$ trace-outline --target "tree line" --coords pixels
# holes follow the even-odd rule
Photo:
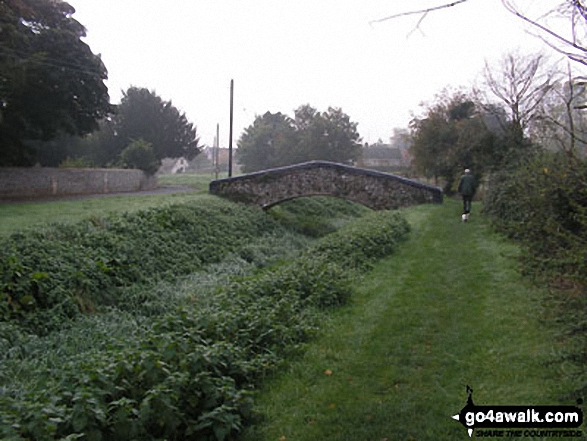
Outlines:
[[[131,167],[140,168],[150,173],[155,172],[165,157],[193,159],[202,149],[195,125],[169,101],[165,100],[146,88],[132,87],[125,91],[119,105],[111,105],[105,84],[108,74],[104,62],[81,40],[86,30],[73,16],[75,9],[66,2],[43,0],[0,1],[0,166],[26,166]],[[238,159],[246,172],[315,159],[322,159],[348,163],[360,157],[360,137],[355,123],[339,109],[331,108],[322,113],[306,104],[296,110],[293,118],[270,112],[256,118],[252,125],[246,129],[239,142]]]
[[[455,183],[464,168],[471,168],[479,180],[499,170],[511,168],[532,157],[542,150],[562,151],[570,155],[584,155],[587,151],[587,119],[583,110],[586,94],[585,84],[583,80],[574,76],[570,65],[566,65],[563,71],[558,64],[551,65],[543,54],[522,54],[515,52],[506,54],[497,66],[485,65],[482,84],[469,90],[445,90],[438,94],[432,104],[425,106],[421,114],[411,121],[413,168],[416,174],[434,179],[443,185],[444,190],[448,195],[455,191]]]
[[[65,162],[83,166],[122,166],[137,167],[153,173],[158,167],[162,158],[182,156],[191,159],[200,151],[197,129],[172,103],[145,88],[131,87],[125,92],[119,105],[111,104],[105,82],[108,75],[104,62],[81,39],[85,34],[85,29],[73,16],[75,9],[66,2],[43,0],[0,1],[0,166],[30,166],[36,164],[47,166],[57,166]]]
[[[295,110],[293,119],[279,112],[275,113],[267,112],[261,116],[257,116],[253,124],[246,128],[238,143],[237,158],[241,164],[243,172],[250,172],[314,160],[323,160],[341,163],[352,164],[361,157],[361,149],[360,136],[357,130],[357,123],[352,121],[340,108],[328,108],[326,112],[321,112],[306,103]]]
[[[170,102],[145,88],[131,87],[125,92],[119,105],[110,104],[106,86],[107,70],[101,60],[81,39],[85,34],[83,26],[73,18],[74,8],[62,1],[34,0],[0,1],[0,166],[28,166],[33,165],[122,166],[137,167],[150,172],[155,171],[164,157],[195,157],[202,149],[195,125]],[[410,123],[414,172],[440,181],[447,193],[453,191],[456,177],[464,166],[471,167],[480,178],[535,151],[538,145],[561,145],[563,149],[580,150],[585,141],[583,117],[579,110],[586,83],[573,75],[570,66],[566,73],[547,71],[545,56],[528,56],[514,53],[506,55],[501,66],[485,66],[483,87],[469,91],[443,92]],[[339,108],[330,107],[322,113],[307,103],[295,110],[293,116],[270,112],[257,116],[238,141],[237,158],[246,172],[318,159],[355,164],[361,156],[361,139],[355,122]]]

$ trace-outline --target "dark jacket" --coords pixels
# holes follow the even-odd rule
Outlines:
[[[458,188],[459,193],[464,196],[474,196],[476,189],[476,185],[475,178],[470,174],[466,173],[461,177]]]

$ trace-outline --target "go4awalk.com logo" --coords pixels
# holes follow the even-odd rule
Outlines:
[[[582,437],[581,426],[583,422],[583,413],[581,409],[575,406],[478,406],[473,403],[472,394],[473,390],[467,385],[468,398],[467,403],[459,413],[451,417],[460,422],[467,430],[470,437],[475,433],[476,437],[517,437],[567,438]]]

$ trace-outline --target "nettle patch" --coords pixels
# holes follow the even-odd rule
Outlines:
[[[52,330],[62,321],[82,313],[91,313],[104,306],[115,306],[125,301],[120,295],[123,288],[140,284],[149,286],[161,280],[171,280],[201,269],[208,264],[219,262],[230,253],[235,252],[261,235],[282,231],[282,227],[264,214],[261,210],[218,200],[150,209],[135,213],[91,219],[81,223],[43,230],[16,234],[0,242],[0,318],[17,321],[37,333],[43,334]]]
[[[231,279],[204,302],[184,303],[138,327],[124,338],[100,345],[78,357],[65,357],[57,364],[40,366],[35,372],[37,378],[15,383],[5,374],[0,376],[4,384],[0,389],[0,438],[12,440],[80,439],[91,440],[144,440],[173,439],[222,440],[233,439],[253,417],[251,391],[313,335],[326,311],[343,304],[352,296],[352,282],[379,258],[390,253],[409,231],[408,224],[398,212],[376,212],[366,216],[321,239],[292,260],[269,266],[251,275]],[[221,206],[208,215],[216,219],[208,226],[210,235],[218,233],[228,224],[235,230],[250,237],[262,226],[277,228],[264,219],[264,214],[231,204]],[[20,351],[15,318],[20,320],[22,316],[9,309],[6,314],[14,319],[2,323],[0,339],[6,347],[3,356],[14,367],[25,351]],[[173,219],[190,216],[181,209],[182,214],[154,213],[145,222],[161,226],[161,235],[172,228]],[[203,226],[190,224],[185,230],[199,231]],[[107,242],[112,246],[125,243],[121,240]],[[241,243],[239,238],[224,251]],[[85,239],[81,233],[78,238],[83,244]],[[22,273],[32,279],[31,271]],[[4,290],[12,282],[5,280]],[[73,266],[73,260],[62,260]]]

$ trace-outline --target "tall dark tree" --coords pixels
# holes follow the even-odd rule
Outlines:
[[[340,108],[330,108],[325,112],[320,113],[308,105],[303,105],[295,111],[295,118],[300,138],[293,157],[295,162],[302,162],[312,160],[323,160],[341,163],[350,164],[359,159],[362,151],[360,141],[360,136],[357,130],[357,123],[350,121],[350,117],[342,112]]]
[[[156,94],[145,88],[130,87],[124,94],[116,113],[111,122],[104,122],[104,128],[111,134],[101,139],[101,151],[110,153],[106,157],[107,162],[115,162],[122,151],[134,141],[141,139],[152,146],[155,157],[160,160],[167,157],[193,159],[200,151],[196,127],[188,121],[185,113],[181,113],[170,101],[165,101]]]
[[[274,114],[270,112],[266,112],[265,114],[256,118],[252,125],[246,128],[238,143],[237,158],[242,167],[242,171],[246,173],[281,166],[290,163],[291,153],[291,149],[297,145],[297,134],[294,126],[294,122],[288,117],[279,112]]]
[[[36,160],[34,149],[25,147],[24,140],[49,140],[61,133],[76,135],[90,133],[98,127],[97,121],[111,112],[107,88],[103,82],[107,77],[107,71],[99,56],[93,54],[89,46],[80,39],[85,36],[85,28],[71,16],[76,12],[68,3],[58,0],[0,0],[0,165],[32,165]]]
[[[413,145],[411,149],[415,170],[428,177],[442,178],[445,192],[449,194],[454,191],[456,180],[464,167],[471,167],[479,179],[483,172],[491,168],[494,154],[497,145],[495,133],[488,129],[484,115],[477,111],[474,102],[462,93],[457,93],[452,96],[440,96],[436,104],[427,109],[424,116],[413,120],[411,124]]]
[[[304,105],[295,110],[294,120],[280,113],[274,114],[268,112],[262,116],[257,117],[253,124],[245,132],[239,141],[238,159],[243,167],[243,171],[248,172],[314,160],[324,160],[341,163],[352,163],[360,158],[361,152],[360,136],[357,130],[357,123],[351,121],[349,116],[343,113],[341,109],[330,108],[325,112],[320,112],[308,105]]]

